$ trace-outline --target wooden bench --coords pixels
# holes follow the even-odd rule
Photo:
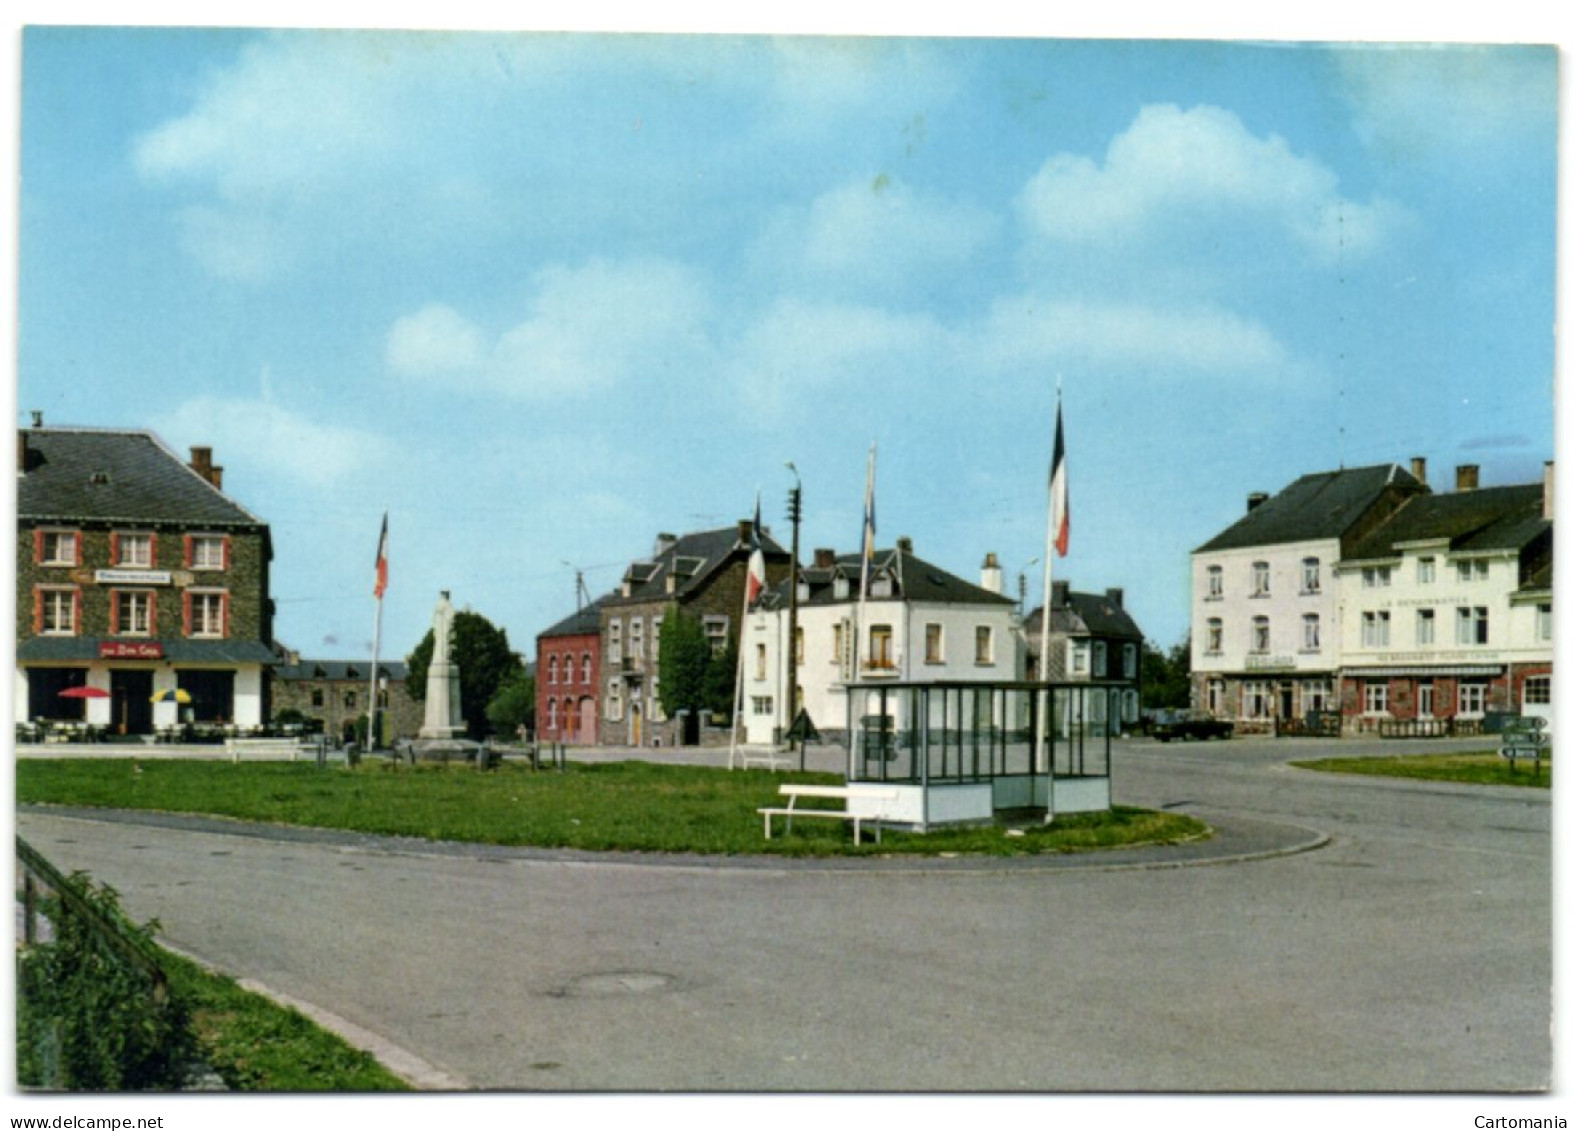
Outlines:
[[[304,746],[298,739],[265,737],[257,738],[245,738],[227,737],[225,741],[225,750],[233,762],[240,762],[244,757],[250,760],[275,760],[286,759],[294,761],[304,752],[313,752],[316,748]]]
[[[796,816],[839,819],[853,822],[855,844],[860,843],[862,821],[876,822],[876,840],[881,843],[881,822],[885,815],[885,807],[880,806],[875,814],[851,811],[846,807],[851,800],[890,802],[899,798],[898,789],[858,783],[841,786],[813,785],[786,783],[779,786],[779,796],[789,798],[786,806],[762,808],[757,811],[764,816],[764,832],[767,840],[772,838],[772,817],[784,816],[786,833],[792,829],[792,821]],[[846,809],[810,808],[797,808],[796,803],[803,798],[844,801]]]

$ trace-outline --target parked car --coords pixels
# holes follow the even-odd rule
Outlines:
[[[1151,727],[1151,735],[1159,741],[1166,742],[1175,738],[1182,739],[1196,738],[1200,739],[1231,738],[1234,733],[1234,724],[1229,720],[1214,718],[1204,711],[1187,710],[1172,712],[1157,720]]]

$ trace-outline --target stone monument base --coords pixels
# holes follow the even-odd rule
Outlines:
[[[451,761],[475,762],[483,748],[481,743],[462,738],[419,738],[405,745],[401,752],[409,762],[438,762],[447,763]]]

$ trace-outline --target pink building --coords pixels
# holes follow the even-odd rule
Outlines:
[[[601,671],[599,609],[601,602],[594,602],[537,636],[537,736],[539,741],[589,746],[597,741],[598,693]]]

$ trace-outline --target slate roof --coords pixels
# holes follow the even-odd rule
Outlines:
[[[301,659],[297,664],[280,664],[276,671],[278,678],[285,680],[299,680],[366,681],[371,678],[371,661],[349,661]],[[378,672],[392,681],[405,680],[407,673],[406,664],[402,661],[379,661]]]
[[[1429,490],[1408,471],[1394,463],[1369,467],[1316,473],[1303,476],[1277,494],[1263,502],[1199,548],[1196,553],[1342,537],[1361,519],[1388,487],[1396,486],[1415,491]]]
[[[1074,637],[1125,638],[1143,641],[1143,633],[1129,614],[1110,597],[1104,594],[1069,592],[1067,605],[1053,605],[1051,634]],[[1042,615],[1042,609],[1038,608],[1028,615],[1023,629],[1033,651],[1039,649]]]
[[[1446,540],[1454,552],[1521,550],[1552,528],[1552,522],[1544,517],[1544,485],[1534,484],[1469,490],[1410,498],[1397,513],[1354,545],[1347,557],[1358,560],[1394,557],[1398,543]]]
[[[619,592],[604,598],[604,605],[622,605],[684,597],[704,586],[713,573],[737,552],[745,552],[738,525],[680,536],[650,560],[632,563],[627,570],[625,581],[630,585],[629,596]],[[767,560],[787,561],[790,553],[763,531],[761,546]],[[671,595],[667,589],[667,578],[675,577],[675,590]]]
[[[969,582],[915,555],[908,549],[877,550],[873,558],[873,571],[884,571],[895,579],[894,597],[916,602],[993,605],[1014,605],[1012,599]],[[806,567],[799,572],[808,585],[809,595],[800,602],[800,607],[849,603],[858,599],[861,557],[858,552],[838,556],[831,567]],[[787,607],[790,581],[786,579],[772,589],[763,599],[763,607]],[[851,580],[850,596],[835,598],[834,581],[839,575]]]
[[[18,479],[17,512],[19,521],[57,520],[187,524],[219,527],[260,526],[264,523],[198,474],[151,432],[62,428],[21,429],[27,452],[24,472]]]
[[[583,636],[597,636],[600,632],[600,608],[615,595],[610,593],[586,605],[579,611],[565,618],[538,634],[538,639]]]

